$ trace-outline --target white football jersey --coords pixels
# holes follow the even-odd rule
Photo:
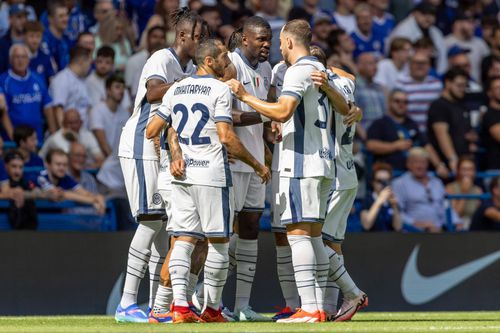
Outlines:
[[[314,86],[310,76],[313,71],[325,71],[325,67],[314,57],[306,56],[301,58],[286,71],[284,79],[281,97],[286,95],[296,97],[299,103],[292,117],[284,123],[282,131],[283,135],[282,148],[280,155],[280,163],[279,167],[280,177],[293,177],[297,178],[314,177],[324,177],[333,179],[335,174],[334,159],[334,142],[331,135],[332,117],[332,112],[327,95]]]
[[[171,156],[170,151],[168,147],[167,136],[167,131],[163,130],[160,135],[160,166],[158,176],[158,190],[171,190],[171,182],[173,177],[170,172],[170,166]]]
[[[194,75],[174,84],[165,95],[157,114],[171,124],[178,134],[179,143],[185,159],[185,177],[181,180],[173,178],[172,183],[190,184],[220,187],[233,186],[225,147],[221,143],[216,128],[216,122],[227,122],[232,124],[232,99],[229,87],[224,83],[209,75],[202,76]]]
[[[354,164],[353,149],[353,141],[355,134],[356,125],[347,126],[343,123],[344,117],[337,112],[334,112],[334,119],[333,117],[335,136],[335,153],[336,171],[335,180],[332,184],[333,190],[345,190],[355,188],[358,186],[358,181],[356,171]],[[354,102],[354,95],[355,83],[351,80],[345,77],[340,76],[328,70],[329,80],[330,84],[339,92],[344,95],[346,101]]]
[[[237,75],[236,79],[242,83],[248,93],[262,100],[267,100],[268,91],[270,86],[272,71],[271,65],[267,61],[260,63],[255,67],[251,65],[240,49],[236,49],[233,53],[228,53],[229,57],[236,69]],[[235,127],[235,131],[242,143],[246,148],[261,164],[264,164],[264,151],[263,128],[263,124],[258,124],[250,126]],[[250,166],[240,161],[238,161],[230,166],[232,171],[245,172],[255,172]],[[234,102],[234,108],[242,111],[255,112],[250,106],[236,99]]]
[[[279,98],[282,90],[285,73],[288,67],[285,62],[282,61],[274,66],[272,72],[271,86],[275,87],[276,91],[276,98]],[[279,165],[279,152],[281,149],[281,142],[274,144],[272,164],[271,171],[278,171]]]
[[[147,89],[145,84],[151,79],[158,79],[167,83],[171,83],[193,74],[196,69],[191,60],[183,70],[175,51],[171,48],[165,48],[154,53],[147,61],[143,68],[135,100],[134,111],[122,130],[119,149],[119,156],[129,158],[151,160],[159,160],[155,150],[153,140],[146,139],[145,134],[145,130],[147,125],[154,115],[160,103],[151,105],[146,98]]]

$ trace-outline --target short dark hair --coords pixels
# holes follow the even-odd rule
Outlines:
[[[240,47],[242,42],[242,38],[243,30],[241,27],[233,31],[228,40],[228,44],[227,47],[230,52],[233,52],[235,49]]]
[[[296,19],[298,20],[294,20],[287,22],[283,28],[283,32],[286,33],[291,34],[298,43],[309,49],[312,38],[312,33],[310,25],[307,21],[300,19]]]
[[[252,30],[261,29],[271,30],[270,23],[263,18],[259,16],[252,16],[245,20],[245,21],[243,25],[243,32]]]
[[[86,35],[89,35],[93,37],[95,36],[91,33],[92,32],[86,31],[79,33],[77,37],[76,42],[78,43],[81,38],[82,37]]]
[[[53,148],[55,149],[50,149],[47,153],[45,160],[47,164],[50,164],[53,158],[53,156],[57,155],[64,156],[68,157],[68,155],[64,150],[57,148]]]
[[[489,187],[490,193],[493,192],[493,188],[494,189],[500,185],[500,176],[497,176],[493,178],[491,182]]]
[[[67,8],[66,4],[65,4],[64,0],[50,0],[52,1],[47,1],[47,13],[49,17],[55,15],[57,9],[63,7],[63,8]]]
[[[24,165],[24,160],[23,156],[19,150],[15,149],[10,149],[12,150],[8,150],[4,155],[4,157],[3,159],[5,164],[7,164],[11,161],[17,159],[22,161]]]
[[[81,59],[86,59],[90,57],[91,57],[91,50],[88,49],[77,45],[78,46],[74,46],[70,51],[70,63],[72,63]]]
[[[154,25],[149,29],[147,33],[147,37],[149,38],[152,33],[157,30],[161,31],[164,34],[166,34],[166,28],[160,25]]]
[[[312,45],[311,47],[310,45],[310,51],[311,55],[317,58],[325,67],[327,66],[326,64],[327,60],[326,55],[322,48],[316,45]]]
[[[43,25],[41,22],[37,21],[27,21],[24,26],[25,32],[38,32],[43,34],[44,30],[45,30]]]
[[[106,79],[105,84],[106,89],[109,89],[112,85],[112,84],[116,82],[120,83],[125,84],[125,82],[122,76],[116,73],[113,73]]]
[[[34,128],[30,126],[26,125],[20,125],[15,127],[13,135],[15,144],[19,146],[22,141],[24,141],[30,137],[36,132]]]
[[[453,67],[446,72],[443,77],[443,82],[452,81],[461,76],[467,79],[469,78],[468,74],[462,69],[457,67]]]
[[[105,46],[102,46],[97,50],[96,57],[111,58],[114,62],[115,57],[115,53],[114,49],[107,45],[103,45]]]
[[[485,90],[486,92],[490,91],[491,88],[494,81],[499,80],[500,80],[500,76],[491,76],[493,77],[489,77],[485,82]]]
[[[223,44],[220,40],[211,38],[205,40],[200,43],[199,44],[196,49],[195,56],[196,63],[199,65],[203,64],[204,60],[207,56],[209,56],[215,59],[221,52],[219,45],[223,45]]]
[[[338,28],[330,31],[330,32],[327,39],[328,46],[333,50],[336,50],[339,46],[340,44],[339,37],[346,34],[346,31],[340,28]]]

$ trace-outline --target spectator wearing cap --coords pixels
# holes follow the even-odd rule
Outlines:
[[[56,71],[60,71],[67,66],[69,59],[69,53],[70,45],[69,41],[64,34],[68,26],[68,10],[64,2],[60,0],[53,0],[48,2],[47,6],[48,20],[48,28],[45,29],[43,37],[42,46],[45,52],[52,56],[56,64]]]
[[[394,90],[398,77],[408,75],[409,71],[409,61],[412,48],[411,42],[407,39],[402,37],[392,39],[388,58],[381,59],[377,64],[377,73],[374,79],[375,82],[383,86],[388,91]]]
[[[43,125],[46,120],[50,131],[55,131],[55,124],[53,115],[52,100],[48,92],[44,79],[29,70],[29,50],[24,44],[14,44],[9,51],[9,56],[11,68],[0,76],[0,85],[5,94],[8,107],[8,114],[13,127],[21,125],[28,125],[32,127],[36,130],[39,143],[43,141]]]
[[[27,21],[27,12],[25,4],[12,4],[9,9],[9,25],[10,27],[6,34],[0,40],[0,72],[4,72],[8,69],[9,61],[9,50],[12,45],[18,43],[23,43],[25,34],[24,27]]]
[[[336,0],[336,8],[333,14],[335,24],[340,28],[344,29],[350,35],[356,28],[356,20],[353,11],[356,4],[356,0]]]
[[[459,68],[448,70],[444,77],[444,89],[440,97],[431,104],[428,111],[428,137],[430,143],[438,154],[440,159],[452,172],[456,173],[457,169],[458,158],[463,155],[475,150],[475,145],[477,141],[477,134],[473,132],[471,128],[469,112],[465,109],[461,103],[464,96],[468,78],[467,74]]]
[[[76,0],[64,0],[64,5],[66,6],[68,15],[68,23],[64,33],[65,38],[69,41],[70,46],[73,46],[78,36],[82,32],[87,31],[90,25],[90,21],[88,17],[82,12]],[[50,20],[49,18],[50,14],[46,10],[40,17],[41,22],[43,23],[46,28],[50,26]],[[48,1],[51,2],[55,0]]]
[[[85,189],[72,177],[68,173],[68,155],[64,151],[57,149],[53,149],[48,152],[45,159],[46,169],[40,172],[36,180],[36,184],[41,190],[49,195],[60,195],[63,200],[69,200],[84,204],[89,204],[93,206],[99,214],[104,214],[106,206],[104,198],[100,195],[94,194]]]
[[[89,168],[99,168],[104,160],[104,157],[99,147],[99,145],[95,137],[92,132],[83,127],[79,112],[75,109],[69,109],[64,113],[63,126],[53,134],[46,139],[39,153],[42,158],[45,158],[48,152],[52,149],[60,149],[65,152],[69,152],[71,142],[77,141],[85,146],[87,150],[89,158],[86,162],[86,166]]]
[[[165,36],[166,32],[162,26],[156,26],[149,29],[147,39],[146,48],[132,55],[127,61],[125,69],[125,82],[132,100],[135,100],[143,66],[146,64],[148,58],[156,51],[166,46]]]
[[[110,46],[103,46],[97,51],[97,55],[95,59],[95,69],[86,77],[85,82],[90,100],[91,106],[95,106],[105,101],[106,99],[106,91],[105,82],[108,77],[115,72],[114,63],[115,52]],[[127,90],[121,101],[123,109],[128,111],[133,106]]]
[[[362,52],[371,52],[375,54],[379,57],[382,57],[384,50],[384,37],[379,32],[373,28],[373,22],[372,15],[370,8],[367,4],[362,3],[356,6],[354,12],[356,20],[356,29],[350,34],[356,45],[356,48],[353,54],[355,58]]]
[[[473,231],[500,231],[500,177],[495,177],[490,184],[489,188],[491,195],[491,199],[484,202],[478,209],[475,213],[472,219],[470,230]]]
[[[418,124],[420,131],[425,133],[427,129],[427,114],[430,103],[438,98],[442,89],[442,84],[440,80],[430,75],[431,64],[427,52],[416,51],[410,59],[409,74],[401,76],[397,81],[395,89],[401,90],[407,93],[408,97],[408,116]]]
[[[491,171],[495,170],[500,172],[500,77],[495,77],[490,80],[488,85],[486,88],[487,95],[489,99],[489,104],[487,112],[483,116],[480,137],[482,145],[485,149],[484,164],[484,169]]]
[[[85,83],[85,79],[92,65],[92,57],[89,49],[76,46],[70,51],[70,63],[65,69],[57,73],[51,83],[49,88],[56,108],[55,112],[57,124],[60,127],[63,117],[64,110],[75,109],[80,113],[80,117],[83,122],[84,127],[88,128],[88,113],[91,106],[91,101]]]
[[[429,156],[425,149],[418,147],[410,149],[408,153],[407,164],[408,171],[401,176],[395,179],[392,183],[392,190],[399,206],[403,223],[419,230],[427,232],[441,232],[446,222],[444,198],[445,196],[445,189],[441,180],[428,172],[429,160]]]
[[[37,21],[28,21],[25,25],[25,40],[24,42],[30,51],[30,69],[35,73],[44,78],[47,85],[50,84],[50,81],[55,74],[55,66],[54,61],[51,56],[41,49],[41,45],[44,29],[43,25]]]
[[[386,105],[384,90],[381,86],[373,81],[377,68],[377,60],[375,55],[371,53],[361,53],[357,59],[358,75],[356,78],[356,88],[354,93],[356,102],[363,110],[363,119],[358,127],[358,134],[362,140],[366,140],[366,129],[369,128],[373,121],[383,116],[387,108]]]
[[[389,38],[391,40],[396,37],[404,37],[413,42],[427,35],[432,41],[437,52],[436,65],[437,72],[441,74],[445,72],[447,68],[446,49],[443,36],[440,30],[434,25],[436,20],[436,7],[424,0],[414,7],[410,15],[396,26]]]
[[[0,3],[0,38],[6,34],[9,29],[10,25],[9,17],[10,7],[13,5],[17,5],[21,4],[24,5],[27,13],[27,17],[28,21],[36,20],[37,17],[35,11],[32,6],[25,5],[26,0],[7,0]]]
[[[368,0],[367,2],[370,6],[371,11],[373,19],[373,28],[375,32],[385,40],[387,39],[394,28],[396,23],[393,15],[387,12],[389,6],[390,0]]]
[[[255,14],[264,18],[270,24],[272,32],[272,43],[270,49],[269,61],[273,65],[279,62],[282,58],[280,50],[280,41],[279,36],[282,28],[286,22],[283,17],[279,16],[279,0],[261,0],[259,11]],[[200,11],[200,15],[206,20],[209,25],[214,20],[209,17],[204,17],[203,12],[203,6]]]
[[[329,35],[333,28],[330,17],[326,14],[322,12],[318,12],[313,16],[312,21],[312,44],[318,46],[324,50],[328,49],[328,39]]]
[[[480,80],[481,63],[483,58],[487,56],[490,52],[488,46],[484,40],[475,36],[474,37],[475,24],[474,17],[465,13],[458,13],[452,27],[452,33],[445,38],[445,43],[448,50],[455,46],[459,46],[463,49],[469,50],[468,55],[471,65],[471,75],[473,79],[477,81]]]

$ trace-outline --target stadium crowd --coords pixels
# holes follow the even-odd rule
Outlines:
[[[92,205],[98,215],[105,213],[105,198],[125,198],[124,183],[117,155],[120,133],[132,110],[142,68],[152,53],[172,44],[175,33],[170,14],[181,6],[187,6],[201,15],[214,35],[227,43],[231,35],[249,16],[258,15],[270,22],[273,33],[270,61],[273,66],[280,61],[279,32],[288,20],[302,18],[310,22],[313,32],[313,43],[326,53],[328,65],[337,67],[356,75],[356,103],[363,109],[364,119],[358,124],[355,145],[358,176],[363,183],[350,216],[348,231],[417,231],[440,232],[447,229],[469,230],[500,230],[500,57],[499,2],[490,0],[370,0],[302,1],[280,0],[81,0],[4,0],[0,6],[0,119],[4,162],[0,165],[1,199],[9,200],[17,215],[8,213],[12,228],[36,228],[36,210],[34,199],[69,200]],[[459,195],[451,203],[451,214],[447,217],[447,195]]]

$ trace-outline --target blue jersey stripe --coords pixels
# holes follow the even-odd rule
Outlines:
[[[304,131],[305,127],[305,117],[304,102],[305,101],[301,100],[296,109],[293,116],[294,125],[295,129],[294,136],[294,173],[295,177],[301,177],[303,173],[304,155],[304,145],[305,135]]]
[[[139,187],[139,210],[136,214],[143,214],[148,211],[147,192],[145,174],[143,160],[137,159],[135,160],[136,164],[136,170],[138,179]]]
[[[224,162],[224,169],[226,181],[226,185],[227,187],[231,187],[233,186],[232,179],[232,175],[229,164],[227,152],[226,148],[222,145],[223,158]]]
[[[229,231],[230,227],[230,222],[231,217],[230,210],[230,188],[228,187],[223,187],[225,188],[221,188],[222,200],[222,207],[223,217],[224,227],[223,232],[224,230],[224,236],[222,237],[229,237],[230,235]]]
[[[291,210],[292,220],[297,222],[301,222],[303,218],[302,206],[302,202],[300,182],[300,178],[289,178],[289,190],[290,206]]]
[[[145,131],[150,113],[151,109],[151,105],[147,101],[145,96],[141,104],[141,108],[139,118],[136,127],[134,135],[134,145],[133,149],[134,153],[133,156],[143,156],[144,146],[145,135]]]

